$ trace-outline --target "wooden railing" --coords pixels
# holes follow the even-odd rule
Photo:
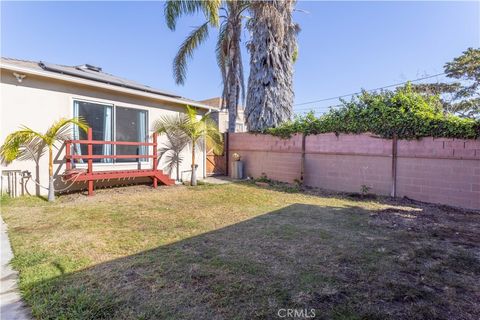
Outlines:
[[[72,161],[77,160],[75,159],[87,160],[87,175],[91,176],[93,172],[93,159],[99,159],[153,159],[152,171],[157,171],[158,160],[157,141],[157,133],[153,134],[153,143],[145,142],[135,142],[113,141],[109,141],[93,140],[92,128],[89,128],[87,132],[87,140],[69,140],[65,141],[66,151],[66,169],[67,171],[72,169]],[[111,145],[134,146],[145,146],[147,150],[147,154],[141,155],[137,154],[133,155],[93,155],[93,145]],[[72,154],[72,145],[83,145],[87,145],[87,155],[76,154]],[[93,190],[93,180],[89,178],[88,183],[89,190]],[[148,147],[153,146],[153,151],[151,155],[148,154]],[[154,179],[155,188],[157,183],[156,179]]]
[[[65,142],[66,146],[66,166],[67,170],[72,169],[72,160],[78,159],[87,160],[89,172],[92,168],[94,159],[130,159],[134,158],[139,159],[150,158],[154,159],[153,164],[156,169],[158,159],[157,142],[157,133],[153,134],[153,143],[145,142],[137,142],[115,141],[111,141],[93,140],[92,130],[90,127],[87,132],[87,140],[68,140]],[[111,145],[134,146],[153,146],[153,155],[145,154],[141,155],[137,154],[133,155],[93,155],[93,145]],[[87,155],[77,155],[71,153],[71,146],[76,144],[82,145],[87,145]]]

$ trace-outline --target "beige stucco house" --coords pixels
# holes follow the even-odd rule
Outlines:
[[[186,104],[197,108],[199,116],[208,112],[218,110],[214,106],[184,98],[175,94],[156,89],[103,72],[101,68],[89,65],[75,66],[67,66],[5,58],[1,58],[0,113],[0,144],[4,141],[7,135],[24,125],[38,131],[45,131],[52,123],[60,118],[70,118],[78,116],[85,118],[93,130],[93,140],[151,142],[154,121],[163,115],[183,113]],[[17,187],[30,194],[45,194],[46,190],[36,185],[33,180],[37,179],[41,185],[46,186],[48,182],[48,157],[43,155],[37,167],[34,161],[15,161],[7,166],[1,164],[2,177],[10,170],[28,171],[32,173],[32,178]],[[95,170],[120,170],[152,167],[152,161],[147,159],[102,160],[98,159],[93,164]],[[151,154],[152,150],[131,150],[132,146],[99,146],[94,147],[94,154],[145,154],[140,152]],[[65,171],[65,146],[60,146],[55,155],[55,173],[57,178]],[[184,160],[181,165],[180,172],[184,179],[189,178],[190,163],[189,150],[185,150]],[[205,152],[197,152],[198,177],[206,177],[205,160]],[[74,128],[73,133],[75,139],[84,139],[82,132]],[[2,180],[4,191],[8,182],[20,184],[20,182]],[[60,179],[56,179],[56,189],[63,189]],[[159,145],[165,142],[165,138],[159,137]],[[175,169],[169,176],[176,178]],[[76,166],[81,167],[85,165],[77,162]],[[159,168],[166,165],[160,161]],[[78,148],[78,153],[84,152]],[[85,188],[80,185],[75,188]]]
[[[209,105],[214,109],[211,114],[213,119],[217,122],[220,132],[227,132],[228,130],[229,117],[228,116],[228,110],[222,106],[222,98],[220,97],[210,98],[210,99],[203,100],[200,102]],[[235,132],[247,132],[247,127],[245,121],[244,110],[244,106],[238,106],[237,112],[236,127]]]

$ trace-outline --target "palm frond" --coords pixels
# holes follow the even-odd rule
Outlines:
[[[219,132],[217,125],[211,118],[207,118],[206,120],[205,118],[205,129],[204,138],[205,136],[207,146],[213,150],[215,154],[219,155],[223,153],[223,146],[224,146],[222,133]]]
[[[173,132],[179,133],[178,132],[183,126],[187,119],[186,115],[181,113],[174,115],[165,115],[161,116],[158,120],[154,121],[153,126],[154,131],[160,134],[169,134]]]
[[[187,64],[188,59],[192,58],[194,50],[202,43],[208,38],[209,30],[208,23],[210,22],[205,22],[191,33],[184,41],[180,47],[174,59],[173,64],[173,71],[176,84],[184,84],[185,78],[186,78]]]
[[[85,131],[89,130],[88,129],[88,124],[81,118],[70,118],[72,119],[61,118],[52,124],[52,125],[47,131],[45,135],[46,143],[52,145],[57,141],[62,141],[70,139],[71,125],[74,125]]]
[[[19,157],[22,153],[21,148],[26,145],[31,144],[34,139],[41,139],[41,134],[30,129],[25,127],[20,130],[12,133],[8,135],[3,144],[0,148],[0,154],[1,162],[5,164],[10,163]]]
[[[62,127],[56,132],[55,138],[56,136],[56,141],[63,141],[67,140],[72,139],[72,128],[70,125],[66,125]]]
[[[221,108],[224,108],[227,97],[227,70],[228,68],[226,60],[228,49],[228,45],[227,26],[228,24],[225,20],[220,26],[216,46],[216,56],[217,64],[220,70],[223,86],[222,95]]]
[[[86,131],[89,127],[84,120],[79,118],[75,118],[69,119],[61,118],[50,127],[45,134],[42,134],[33,130],[26,126],[22,126],[21,129],[11,134],[5,139],[4,143],[0,148],[0,156],[3,163],[7,164],[16,159],[23,160],[31,160],[38,161],[40,157],[44,154],[47,145],[53,146],[56,141],[68,139],[70,130],[69,126],[73,124]]]
[[[45,141],[37,137],[35,137],[30,141],[20,146],[19,153],[17,157],[17,159],[21,161],[25,161],[32,160],[38,163],[40,158],[43,156],[46,151],[47,150]]]
[[[159,149],[159,156],[161,160],[163,160],[170,175],[173,170],[183,162],[184,158],[181,153],[185,149],[188,144],[189,139],[186,137],[181,135],[177,135],[173,132],[168,132],[170,133],[166,133],[167,140]]]
[[[197,124],[197,112],[195,108],[188,105],[186,105],[186,118],[187,120],[185,124],[185,125],[189,126],[187,125],[193,126]]]
[[[180,16],[194,14],[199,12],[203,12],[204,16],[209,22],[212,26],[217,27],[219,23],[219,16],[218,12],[221,5],[221,0],[168,0],[165,4],[164,9],[164,13],[166,20],[167,25],[170,30],[175,30],[177,21]]]
[[[215,153],[219,154],[222,153],[223,145],[223,135],[219,132],[217,124],[210,118],[210,114],[208,113],[200,117],[198,117],[196,109],[187,105],[184,114],[176,116],[165,116],[154,122],[155,131],[161,134],[165,134],[170,141],[170,144],[175,143],[180,145],[185,148],[189,143],[193,146],[199,147],[201,150],[203,147],[203,142],[206,142],[209,148],[213,148]]]
[[[214,27],[218,27],[220,18],[219,15],[219,10],[221,6],[222,2],[222,0],[211,0],[207,1],[201,1],[206,3],[204,7],[204,12],[205,16],[208,16],[210,24]]]
[[[165,165],[161,169],[167,171],[168,175],[171,175],[174,169],[176,168],[177,164],[184,160],[182,156],[176,154],[173,150],[167,148],[162,154],[161,158],[160,159],[164,161]]]

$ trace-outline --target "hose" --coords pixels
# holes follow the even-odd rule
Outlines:
[[[64,191],[70,188],[76,181],[81,174],[83,174],[83,172],[78,172],[72,182],[67,186],[61,189],[55,189],[55,191],[60,192]],[[50,189],[49,188],[43,186],[35,180],[31,179],[31,173],[30,176],[29,174],[25,183],[25,187],[27,185],[28,181],[32,181],[37,185],[42,188],[46,190]],[[59,178],[63,178],[64,176],[63,174],[53,180],[57,180]],[[69,180],[71,180],[70,178]]]

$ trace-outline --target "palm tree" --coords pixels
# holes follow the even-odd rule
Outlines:
[[[176,169],[176,180],[179,181],[180,179],[180,166],[184,159],[181,153],[185,148],[188,144],[189,140],[184,136],[180,134],[174,134],[174,132],[166,132],[167,141],[159,148],[159,153],[160,159],[164,161],[168,170],[170,176],[174,169]]]
[[[250,1],[234,0],[194,0],[186,1],[168,0],[165,5],[165,14],[167,25],[171,30],[175,30],[177,20],[181,15],[202,12],[206,19],[204,23],[191,32],[181,45],[173,63],[174,78],[177,84],[184,84],[186,76],[188,58],[192,58],[194,52],[208,37],[210,28],[219,28],[219,33],[216,48],[217,63],[221,72],[223,85],[222,96],[222,107],[227,107],[229,114],[229,132],[235,132],[235,124],[237,116],[237,109],[240,99],[245,100],[245,90],[243,68],[241,53],[241,36],[243,13],[249,6]]]
[[[245,113],[248,129],[252,131],[261,131],[270,127],[274,127],[283,122],[290,119],[292,115],[293,101],[294,94],[292,85],[293,75],[293,66],[296,50],[296,35],[299,27],[292,21],[292,13],[294,8],[295,0],[273,0],[269,1],[253,1],[249,7],[252,14],[247,26],[251,33],[251,39],[248,45],[248,49],[250,53],[250,73],[248,83],[248,90]]]
[[[197,117],[196,109],[186,105],[186,113],[180,113],[174,116],[168,115],[162,117],[154,123],[154,128],[155,132],[178,137],[178,139],[187,139],[191,145],[192,157],[192,162],[191,185],[197,185],[195,157],[196,148],[203,149],[205,144],[213,148],[215,153],[220,154],[223,148],[223,142],[222,135],[219,131],[217,125],[210,117],[208,113],[200,117]]]
[[[85,121],[79,118],[68,119],[62,118],[57,121],[44,133],[37,132],[23,125],[20,130],[14,132],[8,135],[0,149],[0,156],[3,163],[7,164],[17,159],[22,160],[28,160],[32,159],[37,162],[39,157],[48,149],[49,158],[49,178],[48,201],[54,201],[55,195],[53,173],[53,148],[58,148],[55,143],[70,139],[71,125],[76,125],[83,130],[87,132],[88,126]]]

